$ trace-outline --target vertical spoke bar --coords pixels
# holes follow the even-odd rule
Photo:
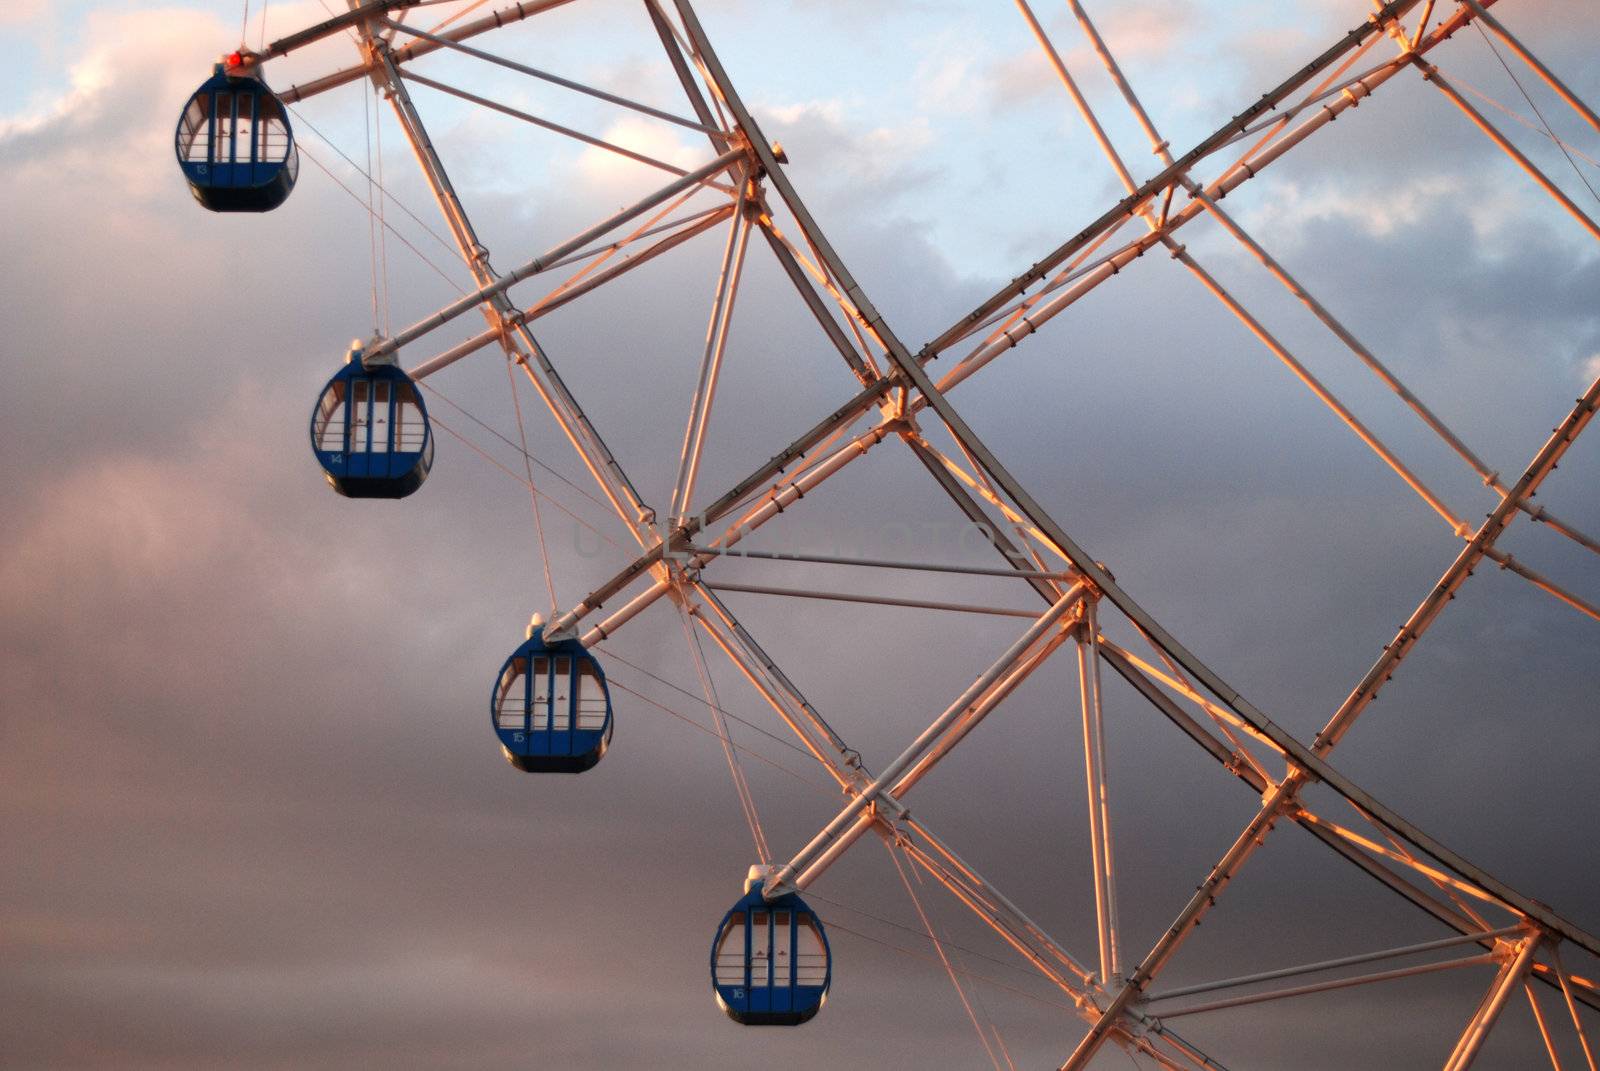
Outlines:
[[[702,361],[686,428],[670,510],[674,525],[680,523],[691,502],[707,425],[718,382],[749,235],[749,222],[745,217],[747,186],[741,183],[718,276],[714,300],[709,318]]]
[[[1450,1058],[1444,1066],[1444,1071],[1467,1071],[1479,1052],[1489,1032],[1493,1028],[1511,993],[1527,970],[1542,936],[1534,933],[1518,944],[1516,954],[1505,962],[1482,1003],[1468,1024]]]
[[[1100,982],[1108,986],[1116,984],[1120,975],[1117,947],[1115,894],[1112,870],[1108,792],[1106,780],[1104,735],[1101,699],[1096,617],[1093,597],[1083,600],[1076,640],[1082,712],[1085,769],[1100,965]]]
[[[1551,942],[1551,958],[1559,984],[1584,1056],[1590,1071],[1597,1071],[1596,1058],[1590,1044],[1575,1003],[1568,973],[1565,969],[1560,956],[1559,943]]]

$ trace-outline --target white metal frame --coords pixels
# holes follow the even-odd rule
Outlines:
[[[1162,1019],[1489,962],[1499,968],[1444,1067],[1467,1068],[1518,985],[1525,987],[1551,1061],[1560,1064],[1531,980],[1560,993],[1591,1071],[1596,1069],[1579,1006],[1600,1009],[1600,985],[1569,974],[1558,955],[1563,945],[1600,957],[1600,940],[1457,855],[1342,775],[1327,759],[1474,570],[1486,558],[1596,619],[1600,610],[1498,549],[1497,538],[1522,513],[1597,554],[1600,544],[1531,499],[1600,405],[1600,379],[1575,403],[1518,479],[1509,486],[1218,202],[1405,70],[1414,70],[1437,88],[1588,232],[1600,239],[1600,227],[1464,98],[1431,57],[1445,40],[1477,20],[1598,132],[1600,118],[1488,11],[1491,0],[1435,1],[1392,0],[1191,150],[1174,157],[1079,0],[1065,5],[1149,141],[1161,169],[1141,183],[1119,153],[1027,0],[1014,2],[1127,195],[918,350],[906,347],[855,280],[784,172],[781,152],[766,139],[731,82],[689,0],[641,0],[683,90],[692,117],[524,65],[463,42],[573,0],[527,0],[435,33],[404,24],[414,0],[349,0],[350,10],[264,48],[257,63],[350,29],[360,38],[361,62],[287,90],[288,104],[369,77],[391,104],[477,288],[368,349],[374,359],[409,350],[441,326],[477,308],[487,330],[411,367],[421,379],[494,343],[526,376],[640,549],[630,564],[549,622],[546,633],[600,644],[662,597],[680,608],[712,710],[718,710],[694,635],[708,636],[850,798],[837,815],[787,860],[772,861],[766,895],[805,889],[869,830],[944,887],[1071,999],[1089,1026],[1062,1067],[1082,1069],[1108,1039],[1172,1068],[1218,1066],[1164,1024]],[[1459,554],[1309,745],[1288,734],[1176,639],[1052,518],[965,422],[946,394],[1158,244],[1179,261],[1463,540]],[[1059,647],[1071,641],[1077,655],[1098,957],[1087,967],[907,811],[902,798]],[[862,601],[920,609],[1024,615],[1030,624],[899,756],[874,775],[719,598],[718,590]],[[642,498],[529,329],[533,321],[726,221],[728,227],[677,472],[664,519]],[[1119,939],[1100,674],[1104,663],[1261,799],[1260,807],[1148,953],[1124,964]],[[1456,937],[1150,994],[1150,986],[1280,820],[1297,823],[1337,854],[1457,932]],[[408,85],[421,84],[673,174],[661,188],[507,273],[494,270],[412,100]],[[757,230],[861,390],[724,493],[697,507],[699,474],[751,234]],[[991,569],[880,559],[742,551],[737,544],[887,439],[902,441],[967,518],[986,532],[1004,565]],[[1179,228],[1209,215],[1498,495],[1484,523],[1470,527],[1173,237]],[[441,49],[477,59],[706,135],[711,158],[689,171],[411,71],[415,61]],[[707,579],[725,558],[1016,577],[1046,604],[1042,611]],[[1482,949],[1465,956],[1160,1010],[1172,998],[1462,946]],[[1354,810],[1363,832],[1308,809],[1300,790],[1322,782]],[[519,308],[509,296],[516,284],[589,261],[535,304]],[[1149,641],[1148,659],[1106,638],[1099,619],[1113,613]],[[955,441],[958,457],[946,456],[922,431],[926,419]],[[697,194],[721,199],[712,208],[675,216]],[[936,382],[926,367],[937,356],[957,358]],[[786,235],[774,218],[774,195],[797,232]],[[751,800],[747,812],[765,863],[765,841]],[[744,799],[736,757],[722,726],[723,746]],[[1368,56],[1387,39],[1397,46],[1388,60]],[[1116,238],[1135,219],[1145,233]],[[1197,173],[1225,160],[1209,182]]]

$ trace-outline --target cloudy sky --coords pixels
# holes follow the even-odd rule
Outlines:
[[[712,1005],[705,953],[754,856],[674,611],[657,605],[606,644],[618,720],[612,753],[582,778],[518,775],[499,757],[484,701],[532,611],[550,611],[504,362],[487,350],[430,379],[439,457],[427,486],[403,503],[344,501],[327,490],[305,445],[307,413],[351,338],[402,327],[451,300],[467,282],[399,131],[358,82],[296,106],[302,177],[289,203],[266,217],[211,216],[194,205],[171,158],[171,127],[186,96],[239,36],[240,4],[13,0],[0,7],[0,185],[6,254],[0,258],[0,851],[0,1066],[26,1068],[511,1067],[992,1066],[884,849],[867,837],[811,890],[833,940],[835,989],[818,1019],[793,1031],[741,1030]],[[1148,256],[951,394],[976,429],[1072,535],[1198,655],[1290,731],[1309,741],[1459,550],[1451,531],[1169,257]],[[919,346],[1098,214],[1121,192],[1010,3],[706,2],[705,27],[822,226],[902,338]],[[1227,207],[1492,466],[1512,480],[1600,368],[1600,260],[1595,243],[1423,80],[1408,71],[1227,199]],[[1595,682],[1600,626],[1508,573],[1480,570],[1336,755],[1337,766],[1456,850],[1593,933],[1600,925]],[[917,812],[1085,961],[1095,948],[1074,669],[1068,651],[1045,666],[916,792]],[[843,736],[879,769],[1020,633],[1022,621],[730,594],[727,601]],[[537,335],[648,501],[668,499],[722,240],[710,234],[537,324]],[[1090,10],[1174,150],[1191,146],[1367,15],[1359,0],[1100,3]],[[1135,960],[1158,937],[1258,802],[1118,682],[1105,697],[1126,957]],[[1445,932],[1289,826],[1271,838],[1163,976],[1176,985],[1443,936]],[[660,184],[659,173],[418,88],[417,102],[498,267],[519,264]],[[1182,1021],[1182,1032],[1231,1067],[1437,1066],[1490,979],[1482,968]],[[709,500],[854,391],[854,383],[759,243],[752,245],[700,487]],[[1495,496],[1216,226],[1202,219],[1181,240],[1460,514],[1476,522]],[[752,540],[753,547],[983,562],[910,452],[891,440]],[[934,885],[914,883],[985,1027],[1019,1067],[1055,1066],[1084,1029],[1060,997]],[[678,110],[671,74],[638,3],[581,0],[479,43],[527,63]],[[627,562],[629,539],[525,382],[519,391],[561,607]],[[792,855],[840,805],[840,797],[725,661],[711,667],[775,854]],[[693,136],[458,57],[430,57],[417,70],[688,167],[707,158]],[[1502,0],[1499,16],[1588,101],[1600,100],[1599,11],[1583,0]],[[728,563],[728,579],[1032,607],[1015,583]],[[1512,65],[1572,155],[1473,97],[1591,217],[1600,210],[1600,137]],[[1138,177],[1156,164],[1061,3],[1034,5]],[[1580,596],[1600,602],[1600,562],[1524,519],[1502,545]],[[1467,29],[1432,55],[1455,82],[1539,122],[1482,37]],[[1583,529],[1600,532],[1600,437],[1579,440],[1539,498]],[[1519,996],[1478,1066],[1525,1067],[1535,1024]],[[347,37],[269,65],[279,88],[354,61]],[[376,273],[362,165],[370,158],[395,198]],[[324,17],[319,3],[273,0],[265,16],[269,40]],[[466,318],[401,355],[414,364],[476,329]],[[1152,1066],[1109,1047],[1095,1067]]]

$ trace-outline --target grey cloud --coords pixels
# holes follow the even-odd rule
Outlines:
[[[33,205],[10,235],[31,258],[6,258],[4,421],[12,476],[1,489],[0,851],[5,953],[0,959],[0,1055],[16,1066],[728,1066],[758,1062],[967,1067],[986,1059],[924,939],[911,906],[881,849],[866,842],[815,890],[834,937],[838,986],[817,1022],[784,1035],[738,1030],[704,993],[706,944],[752,856],[714,740],[622,693],[616,749],[591,775],[555,783],[515,775],[494,752],[484,709],[490,677],[545,597],[525,492],[446,434],[429,485],[404,504],[347,503],[326,492],[305,454],[305,414],[346,339],[367,329],[365,221],[311,168],[283,215],[247,221],[206,218],[186,202],[154,123],[111,149],[149,184],[114,213],[88,199],[92,184],[29,164],[0,172],[8,199]],[[1038,497],[1160,617],[1285,725],[1309,738],[1455,552],[1451,536],[1170,261],[1150,256],[953,395]],[[1339,763],[1489,869],[1594,927],[1595,856],[1574,833],[1600,818],[1582,791],[1596,750],[1587,677],[1595,627],[1514,578],[1485,569],[1350,738]],[[1441,203],[1387,235],[1324,220],[1279,239],[1294,268],[1507,473],[1517,470],[1578,388],[1573,364],[1596,346],[1594,257],[1537,228],[1509,251],[1474,237],[1457,204]],[[916,810],[1083,956],[1092,948],[1070,665],[1051,664],[918,791]],[[670,483],[717,249],[711,237],[535,328],[649,498]],[[915,631],[903,614],[728,596],[752,630],[877,767],[1014,636],[1019,622],[952,618]],[[1106,683],[1129,954],[1156,938],[1255,803],[1117,681]],[[1436,936],[1436,928],[1288,828],[1253,861],[1175,967],[1171,984]],[[794,175],[870,292],[913,345],[1002,283],[951,263],[904,173],[827,172],[858,150],[864,125],[850,117],[799,126]],[[756,248],[735,335],[707,490],[740,476],[854,386]],[[1475,975],[1180,1026],[1225,1061],[1258,1066],[1350,1066],[1390,1043],[1396,1064],[1436,1060],[1486,980]],[[889,516],[927,527],[956,515],[892,442],[857,463],[752,545],[867,545]],[[1048,988],[999,963],[1010,954],[932,886],[919,893],[968,968],[1020,1067],[1061,1058],[1081,1028]],[[1472,517],[1486,496],[1340,354],[1197,222],[1193,248],[1340,385]],[[611,208],[554,193],[472,193],[502,267]],[[792,850],[832,813],[838,795],[746,758],[775,850]],[[694,690],[674,615],[660,606],[606,647]],[[438,388],[515,438],[502,367],[486,354],[439,376]],[[564,515],[546,508],[559,592],[568,603],[627,559],[625,547],[580,554]],[[1587,440],[1549,486],[1550,507],[1597,529]],[[1383,97],[1328,133],[1361,174],[1385,137]],[[915,576],[871,582],[875,591],[1029,605],[999,583],[943,584]],[[1510,545],[1577,586],[1592,582],[1592,566],[1525,522]],[[576,480],[582,471],[529,392],[522,393],[534,454]],[[393,279],[396,320],[433,307],[449,289],[414,270]],[[714,674],[725,706],[780,734],[752,691],[720,664]],[[614,678],[705,724],[703,708],[613,659]],[[735,576],[830,588],[868,582],[819,567],[775,576],[745,562]],[[1487,167],[1485,147],[1445,134],[1437,171]],[[80,132],[55,126],[31,144],[40,163],[71,157]],[[736,724],[736,740],[807,776],[806,759]],[[516,456],[438,403],[434,412],[520,473]],[[537,468],[534,480],[593,522],[605,515]],[[1495,1043],[1528,1041],[1532,1023],[1507,1020]],[[1329,1037],[1331,1019],[1366,1021],[1368,1035]],[[1518,1052],[1498,1048],[1482,1066],[1518,1066]],[[961,556],[943,534],[921,556]]]

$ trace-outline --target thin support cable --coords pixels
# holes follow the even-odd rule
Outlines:
[[[1518,123],[1543,136],[1550,137],[1568,153],[1593,167],[1600,169],[1600,161],[1584,152],[1565,140],[1550,134],[1547,128],[1541,126],[1456,74],[1454,81],[1459,87]]]
[[[606,140],[554,122],[422,75],[408,69],[407,80],[459,98],[507,116],[651,167],[679,176],[685,175],[687,171],[672,164]]]
[[[1160,238],[1178,260],[1273,353],[1366,444],[1459,534],[1465,536],[1468,530],[1463,522],[1329,391],[1208,272],[1167,234]],[[1125,188],[1131,193],[1138,187],[1073,78],[1024,0],[1015,0],[1085,122]],[[1169,160],[1164,145],[1134,96],[1102,42],[1097,51],[1112,76],[1123,90],[1124,96],[1163,159]],[[1087,33],[1092,26],[1080,5],[1073,5]],[[1155,219],[1145,218],[1152,231],[1159,229]],[[1097,35],[1091,35],[1091,43],[1097,43]]]
[[[377,216],[382,272],[382,291],[383,325],[385,336],[392,330],[390,307],[389,261],[387,247],[386,199],[381,192],[384,185],[381,105],[374,96],[374,107],[378,112],[374,125],[375,133],[377,185],[379,192],[377,200]]]
[[[687,688],[655,673],[641,665],[626,658],[603,644],[596,644],[594,649],[607,655],[608,659],[616,661],[669,689],[695,702],[703,703],[704,699]],[[719,705],[720,713],[727,719],[738,723],[756,733],[806,758],[814,758],[811,752],[787,738],[771,732],[752,721],[742,717]],[[837,788],[836,784],[817,781],[818,785],[824,785],[832,794]],[[748,748],[735,744],[736,749],[751,753]]]
[[[377,215],[373,205],[374,187],[372,156],[372,114],[376,105],[370,81],[364,81],[364,107],[363,111],[366,157],[367,198],[366,203],[369,226],[369,255],[371,266],[371,291],[372,335],[377,336],[380,330],[378,266]]]
[[[952,957],[948,969],[973,979],[971,992],[981,1015],[993,1033],[997,1047],[1009,1071],[1017,1071],[1000,1032],[982,998],[980,981],[990,980],[963,965],[955,955],[957,953],[979,959],[1030,977],[1037,977],[1039,972],[959,944],[944,938],[939,942]],[[921,935],[914,928],[865,911],[853,905],[831,899],[814,892],[808,892],[808,898],[833,905],[907,933]],[[926,885],[921,870],[913,866],[910,871],[920,887]],[[902,848],[908,861],[916,862],[912,855],[913,848]]]
[[[1600,239],[1600,224],[1581,210],[1575,202],[1457,91],[1451,82],[1445,78],[1437,65],[1428,62],[1415,53],[1407,58],[1421,73],[1423,78],[1437,88],[1487,137],[1511,159],[1585,230],[1596,239]]]
[[[1000,1063],[969,1000],[952,963],[901,863],[894,841],[886,837],[884,844],[899,877],[948,976],[990,1062],[996,1071],[1000,1071]]]
[[[718,716],[718,728],[725,746],[725,753],[737,782],[736,787],[742,795],[747,808],[759,861],[764,865],[771,862],[772,855],[762,826],[754,797],[733,745],[733,741],[725,719]],[[704,652],[703,643],[699,634],[692,626],[685,613],[682,620],[693,645],[698,668],[702,676],[709,700],[708,705],[720,710],[721,706]]]
[[[389,231],[408,249],[459,293],[466,294],[465,288],[391,225],[386,224]],[[298,151],[365,210],[365,203],[360,195],[336,175],[310,151],[308,146],[300,145]]]
[[[426,381],[419,381],[419,385],[505,445],[513,450],[518,450],[518,444],[512,441],[509,437],[468,410]],[[523,457],[596,506],[609,512],[610,506],[573,480],[527,451],[522,451]]]
[[[1371,371],[1402,399],[1411,410],[1456,453],[1495,491],[1504,494],[1506,489],[1493,472],[1412,392],[1381,362],[1331,315],[1329,311],[1318,301],[1225,212],[1199,185],[1185,175],[1178,180],[1265,268],[1297,298]],[[1171,156],[1145,109],[1078,0],[1068,0],[1090,44],[1113,80],[1144,131],[1154,151],[1164,163],[1171,164]],[[1096,131],[1102,147],[1110,157],[1125,185],[1129,184],[1127,173],[1103,136],[1099,136],[1099,129],[1081,96],[1036,23],[1029,17],[1035,33],[1050,54],[1080,109]],[[1600,618],[1600,611],[1548,582],[1507,557],[1501,564],[1561,600],[1592,617]],[[1553,517],[1524,505],[1523,509],[1561,534],[1600,554],[1600,544]],[[1439,506],[1415,483],[1412,487],[1437,510]],[[1448,513],[1440,513],[1460,533],[1462,524]],[[1030,15],[1024,0],[1017,0],[1026,15]],[[1410,483],[1406,473],[1397,468],[1397,472]],[[1546,124],[1546,131],[1552,139],[1557,140]],[[1338,408],[1329,403],[1336,413],[1344,419]],[[1374,446],[1381,458],[1385,452]],[[1351,425],[1359,436],[1360,430]],[[1163,239],[1171,247],[1170,239]]]
[[[259,46],[258,51],[265,52],[267,44],[267,35],[266,31],[269,0],[262,0],[259,27]]]
[[[974,981],[971,990],[973,999],[977,1005],[979,1012],[993,1038],[996,1047],[1006,1066],[1007,1071],[1018,1071],[1012,1059],[1000,1029],[982,996],[982,986]],[[913,872],[921,882],[920,872],[913,868]]]
[[[658,119],[708,135],[716,142],[728,140],[725,132],[648,105],[475,48],[428,31],[402,25],[391,18],[388,23],[393,29],[419,38],[433,44],[536,79]]]
[[[512,361],[507,360],[506,367],[511,394],[514,405],[527,482],[529,489],[543,573],[550,601],[551,618],[557,613],[558,603],[539,501],[539,495],[535,487],[520,400],[520,393]]]
[[[429,32],[435,34],[484,5],[489,0],[474,0],[469,4],[448,16],[431,28]]]
[[[1555,142],[1560,149],[1580,181],[1595,199],[1600,204],[1600,195],[1579,168],[1575,160],[1564,144],[1556,135],[1544,115],[1505,60],[1502,54],[1489,37],[1479,22],[1475,20],[1473,24],[1478,33],[1541,123],[1551,140]]]
[[[371,177],[361,166],[309,120],[301,111],[291,106],[286,105],[296,124],[310,131],[332,150],[360,175],[370,181]],[[392,194],[380,187],[380,192],[439,244],[452,257],[457,258],[461,256],[459,248],[441,235],[426,221]],[[305,145],[299,144],[300,151],[305,153]],[[323,170],[331,174],[324,165]]]
[[[831,898],[809,889],[806,893],[806,899],[842,909],[890,928],[919,938],[927,936],[923,930],[865,910],[853,904]],[[1042,977],[1039,971],[946,939],[943,943],[946,949],[958,952],[1031,979]],[[910,848],[905,849],[907,859],[918,863]],[[957,966],[957,972],[971,975],[971,971]],[[919,872],[919,883],[923,883]]]
[[[354,28],[347,28],[344,34],[359,48],[363,45],[360,37]],[[318,0],[319,5],[328,16],[332,19],[337,17],[334,11],[329,5],[327,0]]]
[[[959,972],[983,981],[996,988],[1045,1006],[1071,1013],[1076,1012],[1076,1006],[1035,994],[1016,986],[1010,985],[964,968]],[[849,927],[836,921],[830,921],[827,926],[831,929],[925,962],[933,962],[933,957]]]
[[[1071,1005],[1037,996],[1016,986],[1001,982],[991,976],[980,974],[965,966],[955,966],[957,972],[1000,989],[1066,1011],[1079,1011],[1085,1006],[1083,996],[1061,975],[1057,973],[1035,952],[1019,941],[1016,936],[997,924],[991,906],[952,875],[941,870],[938,862],[920,851],[913,843],[902,846],[908,859],[915,863],[970,908],[1014,950],[1032,965],[1037,974],[1016,965],[947,941],[948,947],[1032,977],[1041,977],[1055,985],[1075,1002]],[[852,912],[910,934],[925,936],[922,932],[809,890],[808,897]],[[867,935],[830,920],[829,927],[885,946],[917,959],[932,963],[933,957]]]
[[[970,908],[1012,947],[1075,1001],[1071,1009],[1081,1014],[1092,1013],[1094,1006],[1087,997],[1049,967],[1039,956],[998,923],[991,913],[980,908],[975,898],[975,893],[942,871],[937,862],[928,857],[912,843],[904,845],[907,857],[918,864]],[[1185,1066],[1157,1049],[1149,1038],[1121,1033],[1139,1051],[1171,1071],[1181,1071]],[[1217,1065],[1169,1030],[1161,1030],[1161,1036],[1195,1067],[1215,1069]],[[962,968],[960,972],[997,986],[995,981]],[[890,945],[909,955],[925,959],[929,957]],[[1064,1009],[1068,1006],[1039,998],[1031,998]],[[1088,976],[1068,962],[1071,968],[1087,980]],[[1017,992],[1024,992],[1008,986],[999,986]],[[1051,951],[1061,956],[1051,943]],[[853,932],[841,926],[836,926],[846,932]]]
[[[860,764],[859,755],[848,749],[822,717],[759,646],[727,608],[704,584],[696,583],[695,588],[712,613],[697,616],[700,625],[801,744],[789,746],[814,758],[834,780],[837,787],[848,791],[853,783],[844,768],[852,761],[866,774],[866,767]]]
[[[981,982],[985,979],[969,970],[961,963],[959,958],[954,958],[954,969],[974,979],[971,992],[981,1014],[993,1036],[995,1044],[1009,1071],[1016,1071],[1016,1066],[1005,1043],[1003,1035],[983,999]],[[985,959],[1025,973],[1030,973],[1026,969],[945,940],[945,947],[952,952]],[[948,882],[955,879],[950,875],[939,877],[932,868],[934,863],[930,860],[913,856],[913,852],[917,850],[914,845],[907,845],[902,847],[908,861],[917,862],[938,880],[949,887]],[[931,844],[943,850],[925,831],[912,824],[913,828],[927,838]],[[918,885],[924,885],[921,871],[913,865],[912,874],[916,877]],[[1070,961],[1064,960],[1068,967],[1072,966]],[[1054,944],[1050,943],[1051,951],[1055,951]],[[976,891],[969,887],[968,893]],[[1038,969],[1037,964],[1032,964]]]
[[[715,205],[663,223],[657,222],[700,191],[695,189],[669,204],[666,209],[647,220],[645,225],[622,238],[589,247],[550,263],[546,270],[564,267],[587,260],[608,257],[637,240],[674,230],[686,229],[710,216],[730,213],[732,205]],[[592,265],[569,278],[555,293],[565,291],[599,265]]]
[[[681,624],[705,695],[705,703],[711,709],[740,805],[750,829],[760,864],[767,865],[771,860],[771,854],[753,797],[736,753],[710,674],[699,638],[689,619],[692,610],[680,602],[678,606]]]
[[[1600,116],[1560,79],[1496,18],[1486,10],[1486,6],[1478,0],[1463,0],[1464,5],[1471,8],[1480,22],[1488,26],[1495,35],[1520,58],[1581,118],[1596,131],[1600,133]]]
[[[480,445],[436,417],[430,417],[430,422],[462,443],[494,467],[520,484],[528,487],[523,478],[501,462]],[[598,537],[620,550],[621,545],[614,539],[579,516],[559,500],[536,488],[529,487],[530,492],[544,498],[557,508],[572,518],[574,522],[592,532]]]
[[[967,907],[1009,946],[1020,955],[1044,978],[1070,997],[1081,1007],[1087,999],[1083,988],[1077,986],[1024,940],[1040,940],[1043,936],[1031,926],[1021,932],[1014,932],[1010,923],[1002,922],[997,905],[983,892],[965,880],[965,872],[952,873],[914,843],[902,845],[907,856],[921,867]],[[1071,962],[1053,943],[1045,940],[1047,950],[1081,981],[1086,982],[1092,975]],[[935,849],[946,855],[948,850],[935,844]]]
[[[615,687],[654,708],[713,738],[718,736],[715,730],[698,722],[691,717],[650,697],[619,681],[609,673],[607,679],[608,686]],[[831,793],[836,786],[800,772],[751,748],[736,744],[734,749],[746,755],[789,775],[799,781]]]

